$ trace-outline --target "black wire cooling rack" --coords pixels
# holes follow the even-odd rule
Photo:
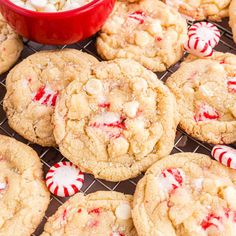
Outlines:
[[[44,148],[38,145],[29,142],[20,136],[9,127],[5,113],[3,110],[3,99],[6,92],[5,84],[5,80],[7,73],[0,76],[0,134],[8,135],[32,147],[39,155],[43,165],[44,174],[46,174],[50,167],[56,163],[65,159],[60,153],[57,148]],[[81,191],[86,194],[88,194],[99,190],[108,191],[114,190],[128,194],[133,194],[138,181],[142,176],[122,182],[112,182],[96,179],[91,175],[85,173],[85,181]],[[24,49],[19,60],[19,62],[30,55],[38,51],[55,49],[74,48],[88,53],[101,60],[101,59],[96,52],[95,41],[96,35],[82,42],[71,45],[67,45],[59,47],[55,46],[42,45],[31,41],[24,40]],[[198,141],[192,138],[182,131],[183,130],[178,129],[175,141],[175,145],[172,153],[185,152],[196,152],[210,155],[212,146]],[[219,23],[214,23],[221,30],[221,39],[219,44],[216,48],[217,51],[228,52],[236,54],[236,44],[233,42],[231,30],[228,25],[228,18]],[[38,236],[42,233],[46,219],[55,213],[59,206],[63,204],[68,198],[62,198],[51,195],[51,199],[49,207],[43,220],[35,232],[32,236]],[[181,62],[181,60],[166,71],[161,73],[157,73],[158,79],[165,81],[171,74],[177,70]]]

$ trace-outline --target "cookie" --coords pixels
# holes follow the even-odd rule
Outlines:
[[[233,38],[236,44],[236,0],[232,0],[229,8],[229,15],[230,19],[229,23],[232,29],[233,34]]]
[[[117,1],[113,12],[103,27],[99,36],[97,39],[97,50],[103,59],[110,60],[118,58],[130,58],[139,62],[147,68],[153,71],[164,71],[169,67],[177,62],[183,56],[183,45],[187,40],[187,27],[186,20],[174,9],[168,7],[160,1],[152,0],[143,0],[136,3],[130,3],[126,1]]]
[[[6,82],[7,93],[4,99],[4,109],[7,115],[9,124],[13,129],[25,138],[35,143],[45,146],[55,146],[56,144],[53,135],[53,127],[51,121],[51,117],[60,92],[63,89],[73,80],[77,78],[79,72],[84,76],[86,76],[86,70],[89,69],[92,64],[97,63],[96,59],[88,54],[79,51],[74,49],[66,49],[59,51],[46,51],[33,54],[19,64],[11,71],[7,77]]]
[[[131,216],[131,212],[132,196],[116,192],[109,192],[102,191],[93,193],[86,196],[80,193],[77,194],[64,203],[53,216],[49,218],[45,226],[44,233],[40,236],[56,236],[61,235],[65,236],[80,235],[87,236],[91,235],[104,236],[137,236],[136,230],[135,230]]]
[[[50,195],[42,178],[42,166],[39,158],[35,151],[26,145],[6,136],[0,135],[0,210],[0,236],[30,236],[35,230],[41,221],[49,204],[50,199]]]
[[[216,144],[228,144],[236,141],[236,60],[236,56],[229,53],[215,53],[214,56],[208,59],[199,59],[197,58],[188,60],[182,63],[178,71],[173,74],[167,81],[167,84],[175,95],[179,106],[180,118],[180,125],[182,129],[195,138],[205,142]]]
[[[173,236],[181,236],[185,235],[198,236],[225,236],[223,235],[231,236],[235,235],[236,215],[235,197],[236,195],[236,172],[212,160],[207,155],[192,153],[181,153],[169,156],[159,161],[150,168],[139,182],[134,195],[133,211],[132,212],[133,220],[139,236],[160,236],[164,235]]]
[[[194,21],[206,20],[206,19],[214,21],[221,21],[222,18],[227,17],[228,17],[229,13],[229,7],[231,0],[211,0],[213,1],[205,0],[163,0],[167,5],[172,7],[176,9],[188,19]]]
[[[0,74],[4,73],[5,72],[10,69],[17,60],[18,59],[23,48],[23,44],[21,39],[6,22],[2,15],[0,13],[0,59],[1,57],[0,66]]]
[[[90,76],[86,77],[81,77],[76,81],[72,82],[64,91],[56,107],[54,115],[54,135],[57,143],[63,155],[85,172],[92,173],[95,177],[113,181],[118,181],[137,176],[141,171],[145,171],[151,164],[160,158],[169,154],[173,147],[175,137],[175,133],[179,118],[174,97],[167,87],[163,83],[157,79],[156,75],[133,60],[125,59],[118,59],[114,61],[102,62],[92,67]]]

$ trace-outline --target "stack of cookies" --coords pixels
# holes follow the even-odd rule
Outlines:
[[[189,135],[201,141],[213,144],[230,144],[236,141],[236,56],[229,53],[214,52],[213,56],[200,58],[193,55],[186,57],[180,68],[163,83],[154,72],[164,72],[184,56],[184,45],[188,39],[187,21],[181,14],[199,20],[207,19],[218,20],[228,15],[230,1],[225,0],[220,3],[209,3],[205,1],[195,5],[188,1],[170,1],[142,0],[140,1],[117,1],[115,8],[97,38],[96,46],[99,54],[105,61],[99,62],[95,57],[75,49],[68,49],[38,52],[23,60],[10,71],[6,78],[6,93],[3,103],[10,127],[30,142],[46,147],[58,147],[63,156],[72,162],[62,164],[77,171],[76,166],[82,171],[104,180],[117,182],[136,177],[142,173],[146,173],[138,183],[134,196],[126,195],[115,191],[107,192],[100,191],[86,195],[78,193],[63,204],[47,222],[42,236],[163,236],[234,236],[236,227],[236,207],[234,203],[236,192],[236,172],[202,154],[186,153],[171,155],[178,125]],[[11,138],[0,135],[0,236],[29,236],[34,232],[45,214],[50,201],[48,188],[53,187],[52,178],[57,183],[52,192],[60,197],[57,186],[62,181],[65,195],[70,196],[65,186],[70,175],[64,169],[51,171],[46,178],[47,188],[42,177],[42,166],[36,153],[29,147]],[[10,28],[3,19],[0,19],[2,36],[0,43],[1,54],[0,73],[7,71],[17,60],[23,47],[22,41]],[[73,193],[78,192],[77,188],[72,182]],[[234,162],[233,155],[230,162]]]

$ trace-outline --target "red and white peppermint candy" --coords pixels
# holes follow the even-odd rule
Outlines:
[[[207,121],[214,120],[218,120],[220,116],[218,112],[217,113],[216,109],[207,104],[201,104],[198,109],[194,117],[194,118],[196,122]]]
[[[224,165],[233,169],[236,169],[236,150],[230,147],[223,145],[216,145],[212,150],[211,155],[219,162]]]
[[[207,22],[200,22],[193,24],[189,29],[188,34],[189,38],[196,39],[198,39],[204,41],[210,45],[213,49],[219,42],[220,38],[221,35],[219,30],[216,26],[211,23]]]
[[[70,162],[63,161],[58,163],[51,167],[46,176],[46,184],[51,193],[52,193],[57,196],[64,197],[72,196],[73,195],[78,192],[82,188],[84,181],[84,175],[77,166],[76,166]]]
[[[213,49],[208,43],[203,40],[195,38],[191,37],[193,38],[189,38],[189,40],[185,43],[184,48],[189,53],[199,57],[209,57],[213,55]]]
[[[43,86],[34,94],[33,99],[34,102],[38,102],[43,105],[50,106],[54,107],[56,103],[58,96],[59,92],[58,91],[54,91],[50,88],[46,86]]]
[[[164,170],[161,174],[159,178],[160,184],[164,186],[167,190],[169,193],[178,188],[182,186],[184,179],[184,172],[181,170],[177,168],[171,168]]]
[[[130,19],[133,19],[137,21],[138,22],[140,23],[138,24],[143,24],[145,22],[146,14],[141,10],[137,10],[139,11],[136,11],[132,13],[128,16]]]
[[[228,92],[231,93],[236,93],[236,76],[234,77],[228,77],[227,85],[228,89]]]

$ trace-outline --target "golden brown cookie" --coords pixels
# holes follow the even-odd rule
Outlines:
[[[10,69],[17,60],[18,59],[23,48],[23,44],[21,39],[6,22],[2,15],[0,14],[0,64],[0,74],[4,73],[5,72]]]
[[[131,214],[132,196],[123,194],[118,192],[105,192],[101,191],[84,196],[83,194],[77,194],[64,203],[53,216],[49,218],[45,226],[44,233],[40,236],[76,236],[74,235],[83,236],[137,236],[137,234],[132,221]]]
[[[221,21],[221,19],[228,16],[229,14],[229,5],[231,1],[232,0],[210,0],[212,1],[206,0],[163,0],[167,5],[172,7],[176,9],[182,14],[187,17],[187,19],[195,21],[196,20],[201,21],[199,20],[204,20],[208,19],[214,21]]]
[[[179,70],[172,75],[167,81],[167,84],[176,97],[181,118],[180,123],[181,128],[190,135],[202,141],[215,144],[232,143],[236,140],[236,60],[236,56],[229,53],[215,53],[214,56],[208,59],[200,59],[196,58],[183,62]]]
[[[135,191],[133,209],[132,214],[135,226],[139,236],[206,236],[234,236],[236,224],[236,208],[235,204],[236,188],[236,172],[212,160],[207,155],[192,153],[181,153],[169,156],[159,161],[150,168],[139,182]]]
[[[92,67],[90,75],[79,79],[71,83],[64,91],[56,107],[54,115],[54,136],[62,154],[85,171],[94,174],[96,178],[101,178],[112,181],[116,181],[123,180],[137,176],[140,172],[144,171],[153,163],[157,160],[169,154],[173,148],[175,136],[176,128],[179,118],[174,97],[166,86],[160,81],[154,73],[146,69],[138,63],[132,60],[124,59],[120,59],[114,61],[102,62]]]
[[[50,195],[42,178],[42,166],[39,158],[35,151],[29,147],[11,138],[0,135],[0,210],[0,236],[30,236],[35,230],[41,221],[49,204],[50,199]]]
[[[62,89],[63,90],[72,80],[77,79],[79,72],[86,76],[86,70],[88,70],[92,64],[97,63],[97,61],[93,56],[74,49],[66,49],[59,51],[43,51],[30,56],[15,67],[8,75],[6,79],[6,86],[7,92],[4,101],[4,109],[7,115],[9,124],[13,129],[25,138],[35,143],[45,146],[55,146],[56,144],[53,135],[53,126],[51,122],[51,118],[55,105]]]
[[[233,34],[233,38],[236,44],[236,0],[232,0],[229,8],[229,13],[230,21],[229,23],[232,29]]]
[[[170,8],[160,1],[154,0],[143,0],[136,3],[130,3],[126,1],[117,1],[113,12],[103,27],[97,41],[97,50],[103,59],[110,60],[118,58],[130,58],[139,62],[147,68],[153,71],[164,71],[169,67],[177,62],[183,56],[183,45],[187,39],[187,27],[186,20],[174,9]]]

